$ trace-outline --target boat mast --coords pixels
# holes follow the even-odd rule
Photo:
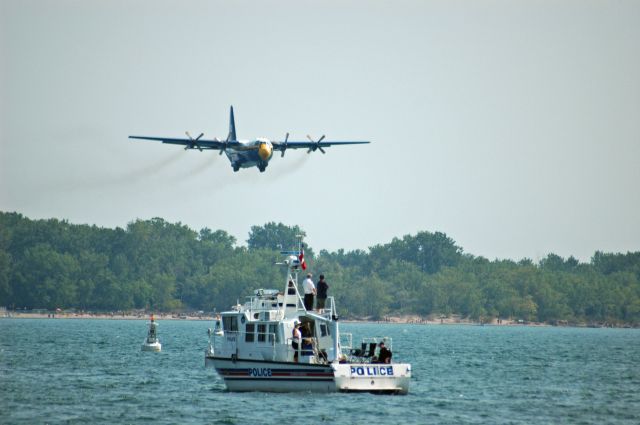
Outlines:
[[[287,266],[287,277],[283,294],[285,302],[282,303],[286,305],[286,300],[289,295],[289,283],[292,283],[295,291],[296,299],[296,310],[300,310],[300,306],[304,304],[298,288],[298,271],[301,265],[301,255],[303,255],[303,245],[302,241],[303,235],[295,235],[298,240],[298,250],[288,251],[283,250],[279,253],[286,256],[284,262],[279,262],[275,264]],[[283,309],[287,307],[283,305]]]

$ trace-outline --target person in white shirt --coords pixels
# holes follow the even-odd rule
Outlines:
[[[308,272],[307,277],[303,282],[304,296],[304,301],[305,309],[309,311],[313,310],[314,298],[316,293],[316,289],[315,285],[312,280],[312,274]]]

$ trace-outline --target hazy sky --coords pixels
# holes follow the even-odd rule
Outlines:
[[[113,227],[156,216],[198,228],[225,229],[244,243],[251,225],[273,221],[302,226],[313,249],[363,248],[422,230],[445,232],[469,253],[491,258],[540,259],[550,252],[587,261],[595,250],[622,252],[640,250],[640,1],[454,1],[67,1],[0,0],[0,211],[17,211],[31,218],[63,218],[73,222]],[[229,105],[234,104],[238,137],[281,139],[289,131],[293,139],[326,134],[328,139],[371,139],[371,145],[327,149],[327,154],[289,151],[282,160],[277,153],[264,174],[253,168],[234,173],[226,157],[126,138],[131,134],[182,137],[185,130],[211,138],[227,136]]]

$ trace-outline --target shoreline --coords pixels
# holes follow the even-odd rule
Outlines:
[[[554,326],[546,323],[531,322],[508,319],[495,319],[484,321],[476,321],[456,315],[452,315],[448,317],[437,317],[429,316],[425,318],[417,315],[395,315],[393,316],[388,316],[382,319],[376,320],[366,318],[360,319],[344,319],[343,322],[384,324],[384,323],[393,324],[411,324],[434,325],[469,325],[482,326],[486,325],[497,326]]]
[[[83,319],[96,319],[119,320],[149,320],[151,314],[112,313],[67,313],[63,312],[49,313],[15,312],[6,312],[2,315],[0,315],[0,319],[6,318],[25,319],[68,319],[72,320]],[[153,313],[154,320],[182,320],[201,321],[214,320],[213,316],[203,315],[181,315],[170,313]]]
[[[636,329],[640,327],[629,324],[595,323],[560,321],[554,324],[507,319],[494,319],[486,321],[475,321],[455,315],[447,317],[423,317],[415,315],[398,315],[394,316],[388,316],[381,320],[374,320],[370,318],[350,318],[340,319],[344,323],[394,324],[442,325],[509,326],[556,327],[589,328],[629,328]],[[150,320],[151,313],[112,312],[108,313],[91,313],[59,312],[51,313],[33,312],[3,311],[0,315],[0,319],[67,319],[71,320],[84,319],[119,320]],[[152,313],[156,321],[165,320],[210,321],[216,320],[214,316],[202,314]]]

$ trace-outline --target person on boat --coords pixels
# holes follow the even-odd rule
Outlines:
[[[299,344],[302,339],[302,334],[300,328],[300,323],[298,322],[294,322],[294,327],[292,335],[292,347],[295,351],[294,352],[294,362],[298,362],[298,356]]]
[[[318,311],[322,313],[324,310],[327,297],[327,293],[329,286],[325,280],[325,277],[322,273],[319,277],[319,280],[317,284],[316,307]]]
[[[313,346],[314,340],[310,322],[305,322],[300,328],[302,338],[301,351],[303,356],[307,356],[312,355],[313,351]]]
[[[389,363],[391,362],[392,354],[390,350],[386,348],[384,342],[380,342],[379,347],[380,347],[379,354],[377,360],[378,363]]]
[[[305,322],[302,326],[301,324],[301,333],[303,338],[309,338],[313,337],[313,333],[311,329],[311,326],[309,322]]]
[[[291,280],[290,279],[288,283],[288,287],[287,294],[290,295],[295,295],[296,293],[296,292],[293,281]]]
[[[308,272],[307,277],[303,282],[304,296],[304,303],[305,309],[309,311],[313,310],[314,298],[316,293],[316,289],[315,285],[312,280],[312,274]]]

